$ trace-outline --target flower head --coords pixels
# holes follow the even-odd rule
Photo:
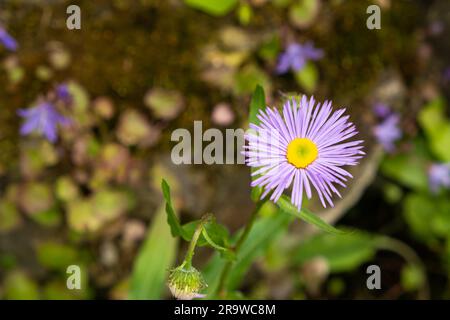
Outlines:
[[[12,36],[8,34],[6,30],[0,26],[0,43],[7,49],[11,51],[16,51],[18,47],[18,45],[16,41]]]
[[[27,135],[33,132],[39,133],[43,135],[51,142],[55,142],[57,138],[57,124],[66,125],[70,122],[66,117],[62,116],[56,109],[53,104],[47,102],[43,102],[29,109],[20,109],[18,112],[19,115],[25,119],[25,121],[21,127],[20,131],[21,135]]]
[[[402,133],[399,127],[399,118],[398,114],[392,114],[389,116],[374,128],[374,134],[377,140],[383,147],[387,152],[393,152],[395,149],[395,142],[402,137]]]
[[[206,296],[198,293],[202,290],[207,286],[200,272],[193,267],[185,267],[183,264],[178,267],[170,271],[168,282],[169,289],[174,297],[181,300],[191,300],[194,298],[201,298]]]
[[[430,166],[428,173],[429,185],[432,192],[438,192],[441,187],[448,188],[450,188],[450,163],[435,163]]]
[[[354,124],[348,121],[349,115],[344,116],[345,108],[333,112],[330,101],[316,104],[315,99],[304,96],[299,100],[292,99],[286,102],[281,113],[275,108],[267,108],[259,112],[258,117],[260,124],[249,124],[254,131],[245,136],[249,143],[244,150],[247,165],[258,168],[252,175],[261,175],[252,182],[252,186],[261,186],[264,190],[262,198],[272,191],[271,200],[277,202],[284,190],[292,185],[291,201],[300,211],[304,192],[309,199],[312,195],[312,188],[315,189],[323,206],[333,205],[332,194],[340,195],[335,185],[345,186],[345,181],[352,175],[341,167],[348,165],[356,165],[364,153],[361,146],[362,140],[352,141],[346,141],[357,134]]]
[[[311,42],[304,43],[306,44],[293,43],[289,45],[284,52],[280,55],[277,67],[276,68],[277,73],[282,74],[288,72],[290,68],[294,71],[300,71],[304,66],[308,60],[317,60],[323,57],[323,50],[315,48]]]

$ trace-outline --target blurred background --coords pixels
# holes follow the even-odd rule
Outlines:
[[[171,298],[165,284],[168,269],[181,262],[188,244],[171,237],[165,215],[160,185],[162,177],[170,183],[181,222],[188,222],[210,212],[233,233],[245,224],[254,205],[250,199],[250,170],[244,165],[174,165],[171,160],[171,132],[178,127],[192,130],[194,120],[203,120],[203,128],[247,128],[250,97],[257,83],[264,87],[268,104],[277,106],[291,93],[306,93],[320,101],[331,100],[336,108],[346,107],[362,136],[367,156],[351,173],[355,176],[334,208],[326,210],[312,201],[307,206],[327,221],[356,231],[345,237],[320,233],[299,220],[291,223],[268,204],[264,208],[257,235],[249,239],[248,258],[232,276],[233,297],[268,299],[443,299],[450,298],[450,121],[449,114],[450,84],[450,2],[445,0],[374,0],[370,1],[318,0],[134,0],[65,1],[61,0],[0,0],[0,299],[150,299]],[[193,262],[209,283],[215,280],[213,250],[199,247]],[[82,271],[82,290],[67,290],[67,266],[78,265]],[[381,268],[381,290],[368,290],[366,267],[376,264]],[[81,10],[81,29],[68,30],[66,8],[75,3]],[[375,4],[381,9],[381,29],[367,29],[368,6]],[[311,45],[319,54],[308,54],[306,47]],[[39,118],[48,121],[38,133]]]

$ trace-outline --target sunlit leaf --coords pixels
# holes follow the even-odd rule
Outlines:
[[[235,6],[239,0],[222,0],[218,1],[204,0],[185,0],[185,3],[189,6],[215,16],[220,16],[225,15],[231,11]]]

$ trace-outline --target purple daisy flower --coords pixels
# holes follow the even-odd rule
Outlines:
[[[434,163],[429,167],[428,174],[429,184],[431,191],[435,193],[438,192],[441,187],[450,188],[450,163]]]
[[[16,51],[18,47],[18,45],[16,41],[12,36],[7,33],[5,29],[0,26],[0,43],[7,49],[11,51]]]
[[[383,147],[387,152],[393,152],[395,149],[395,142],[402,137],[402,133],[399,127],[399,118],[398,114],[392,114],[383,121],[374,128],[373,132],[377,140]]]
[[[341,167],[348,165],[356,165],[364,153],[362,149],[362,140],[354,141],[345,141],[357,134],[354,124],[348,121],[349,115],[344,116],[345,108],[333,112],[330,101],[315,105],[315,99],[304,96],[299,100],[292,99],[286,102],[281,113],[275,108],[268,108],[259,112],[258,117],[260,124],[249,124],[253,131],[245,136],[249,143],[244,150],[247,165],[258,169],[253,172],[252,176],[261,175],[252,182],[252,187],[261,186],[264,190],[261,198],[265,197],[269,192],[273,191],[270,199],[277,202],[284,190],[292,185],[291,202],[300,210],[302,206],[303,192],[310,199],[312,195],[312,187],[314,187],[324,208],[328,204],[333,206],[332,192],[340,196],[335,184],[345,187],[345,180],[353,175]]]
[[[298,43],[289,44],[285,51],[280,55],[276,71],[279,74],[283,74],[287,72],[291,69],[294,71],[300,71],[304,66],[308,60],[317,60],[323,57],[323,50],[315,48],[311,42],[308,42],[303,45]]]
[[[43,102],[27,110],[22,109],[18,110],[18,114],[26,120],[21,127],[20,131],[21,135],[27,135],[33,132],[37,132],[45,136],[47,140],[53,143],[57,140],[57,124],[65,125],[69,124],[70,120],[60,114],[56,109],[53,104],[47,102]]]

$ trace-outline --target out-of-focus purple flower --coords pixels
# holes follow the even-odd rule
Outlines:
[[[431,191],[436,193],[441,187],[448,188],[450,187],[450,163],[434,163],[429,167],[428,174],[429,184]]]
[[[8,34],[6,30],[0,26],[0,43],[7,49],[11,51],[16,51],[18,47],[18,45],[16,41],[12,36]]]
[[[323,58],[323,50],[314,47],[310,41],[304,44],[294,43],[289,44],[285,51],[280,55],[276,70],[277,74],[282,74],[288,72],[290,69],[294,71],[300,71],[304,66],[308,60],[317,60]]]
[[[69,88],[67,84],[64,83],[59,85],[56,88],[56,93],[57,97],[65,103],[70,103],[72,99],[71,92],[70,94]]]
[[[36,132],[45,136],[50,142],[54,143],[57,138],[57,128],[58,124],[62,125],[66,125],[70,123],[70,120],[60,114],[56,109],[53,104],[47,102],[43,102],[33,107],[28,109],[22,109],[18,110],[18,114],[25,119],[25,120],[20,130],[21,135],[27,135],[33,132]]]
[[[450,83],[450,67],[448,67],[444,69],[443,76],[444,82],[448,83],[449,81]]]
[[[432,36],[439,36],[444,30],[445,26],[443,22],[441,21],[433,21],[429,26],[429,31]]]
[[[399,116],[396,114],[392,114],[389,116],[374,128],[374,134],[377,140],[383,147],[387,152],[393,152],[395,149],[395,142],[401,138],[402,133],[399,127]]]
[[[386,104],[378,102],[374,104],[373,109],[374,112],[377,117],[383,119],[390,115],[391,114],[391,110],[390,109]]]

